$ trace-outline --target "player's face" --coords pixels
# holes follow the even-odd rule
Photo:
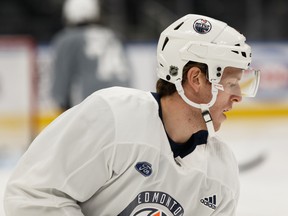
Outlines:
[[[217,99],[215,103],[210,109],[214,125],[215,130],[217,131],[219,130],[222,123],[226,120],[226,116],[225,113],[231,110],[235,102],[241,102],[242,99],[241,92],[239,84],[242,74],[242,70],[237,68],[229,67],[224,70],[224,71],[220,84],[222,84],[224,89],[224,91],[219,90],[218,92]]]

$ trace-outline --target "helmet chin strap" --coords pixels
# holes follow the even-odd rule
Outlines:
[[[182,86],[181,80],[177,80],[175,83],[176,88],[178,93],[185,102],[189,105],[193,107],[201,109],[202,114],[204,121],[205,121],[208,132],[211,137],[215,136],[215,130],[213,124],[212,118],[209,109],[212,105],[213,106],[217,98],[218,90],[215,83],[212,83],[211,88],[212,86],[211,94],[212,92],[212,97],[211,101],[207,104],[199,104],[192,101],[187,98],[185,94],[184,90]]]

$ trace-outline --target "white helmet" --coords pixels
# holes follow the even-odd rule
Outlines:
[[[63,7],[63,14],[68,24],[74,24],[72,25],[78,24],[83,22],[87,22],[91,21],[98,20],[100,16],[100,6],[98,0],[66,0]]]
[[[247,69],[251,62],[251,47],[245,43],[246,38],[233,28],[230,27],[225,23],[212,18],[200,15],[189,14],[181,18],[173,23],[162,32],[160,36],[157,49],[158,67],[158,77],[173,83],[177,80],[182,79],[182,72],[183,68],[187,62],[192,61],[207,64],[209,81],[220,80],[225,67],[229,66],[238,68]],[[176,74],[175,67],[178,70]]]
[[[219,90],[223,90],[223,87],[219,83],[226,67],[232,67],[239,68],[244,70],[248,69],[251,62],[251,47],[245,43],[246,38],[240,33],[223,22],[206,16],[189,14],[174,22],[163,31],[160,36],[157,49],[157,73],[158,77],[174,84],[178,92],[185,102],[194,107],[201,108],[203,112],[209,111],[209,109],[215,102]],[[185,95],[181,84],[184,66],[190,61],[202,63],[208,65],[208,79],[212,85],[212,100],[207,104],[197,104],[189,100]],[[259,82],[259,72],[254,70],[250,73],[242,73],[252,75],[245,84],[245,88],[250,91],[250,96],[255,96]],[[246,87],[249,82],[249,88]]]

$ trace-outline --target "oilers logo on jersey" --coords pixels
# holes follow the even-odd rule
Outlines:
[[[149,216],[183,216],[184,214],[184,210],[182,206],[172,197],[168,194],[163,192],[155,191],[146,191],[138,194],[134,200],[117,216]]]
[[[135,216],[168,216],[167,214],[163,212],[158,210],[159,209],[151,208],[145,208],[140,210],[134,214],[132,215]]]

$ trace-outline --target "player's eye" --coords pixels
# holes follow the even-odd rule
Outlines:
[[[237,87],[238,84],[235,82],[228,82],[226,86],[226,87],[233,88]]]

